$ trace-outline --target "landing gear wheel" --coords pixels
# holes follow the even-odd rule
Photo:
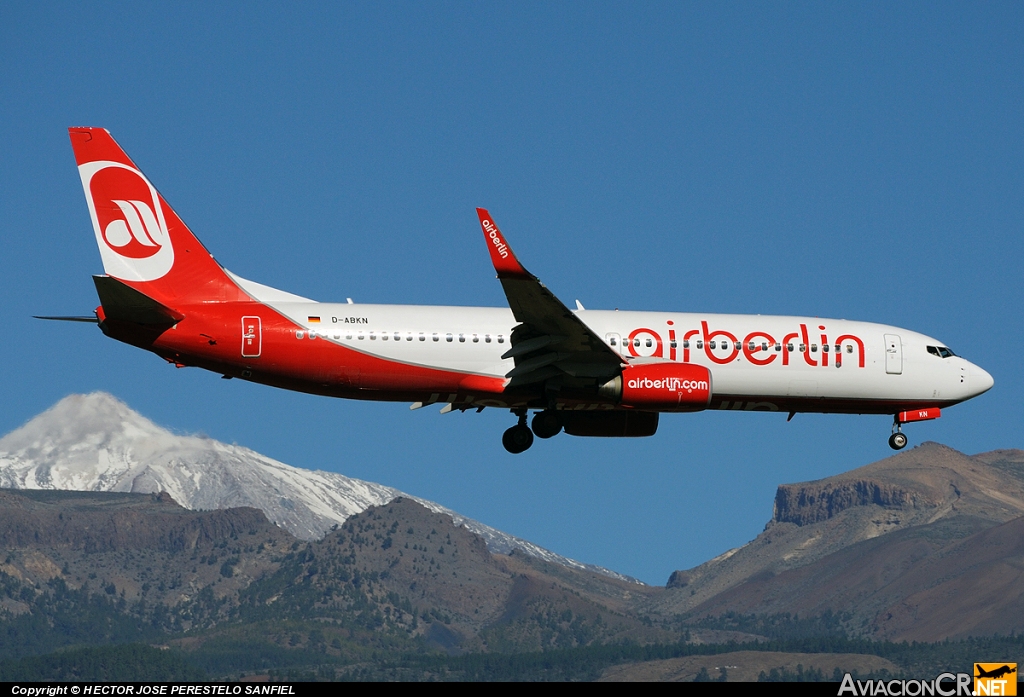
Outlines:
[[[894,450],[901,450],[907,445],[908,441],[906,435],[901,432],[896,432],[891,435],[888,441],[890,447]]]
[[[509,453],[516,454],[523,452],[533,445],[534,436],[530,429],[524,425],[516,425],[506,430],[503,435],[502,440],[502,444]]]
[[[536,413],[532,421],[532,431],[538,438],[545,439],[550,438],[558,434],[562,429],[562,425],[558,416],[554,411],[548,410]]]

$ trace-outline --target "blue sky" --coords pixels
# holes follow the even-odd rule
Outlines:
[[[156,357],[107,339],[90,326],[38,322],[30,314],[86,314],[98,304],[89,275],[102,271],[66,131],[70,125],[106,126],[223,265],[242,276],[320,300],[503,306],[473,210],[488,207],[526,265],[569,305],[577,297],[589,308],[817,315],[888,323],[931,334],[994,375],[993,391],[908,430],[912,444],[932,439],[969,453],[1024,446],[1022,418],[1022,117],[1024,113],[1024,5],[1009,3],[196,3],[7,3],[0,4],[0,216],[2,312],[0,432],[12,430],[68,393],[107,390],[162,425],[245,445],[296,466],[331,470],[401,488],[569,556],[662,584],[673,569],[690,567],[754,537],[770,517],[777,484],[826,477],[888,456],[889,417],[711,413],[666,416],[656,437],[637,440],[554,438],[515,458],[500,448],[508,413],[454,414],[293,394],[169,366]]]

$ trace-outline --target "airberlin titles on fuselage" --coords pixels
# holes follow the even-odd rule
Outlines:
[[[797,330],[786,333],[779,337],[765,331],[757,330],[748,333],[741,339],[735,333],[722,329],[711,330],[707,321],[702,320],[699,327],[682,331],[682,341],[678,340],[674,321],[666,321],[667,343],[659,331],[648,327],[635,328],[627,336],[625,347],[631,357],[649,356],[687,363],[691,362],[691,350],[702,351],[709,360],[720,365],[732,363],[741,353],[754,366],[767,366],[780,359],[782,365],[790,365],[791,353],[800,352],[805,363],[812,367],[829,366],[831,353],[835,353],[834,367],[841,367],[843,349],[849,354],[857,353],[856,367],[865,368],[865,341],[853,334],[842,334],[830,342],[824,325],[818,325],[819,334],[812,340],[806,323],[799,323]],[[649,353],[638,350],[645,346],[654,350]],[[816,356],[820,342],[820,361]]]
[[[784,332],[778,337],[767,331],[757,330],[747,333],[740,339],[738,334],[724,329],[712,329],[707,320],[700,320],[700,328],[677,332],[674,320],[667,320],[664,337],[658,330],[647,327],[639,327],[627,333],[622,347],[631,358],[649,357],[665,359],[672,362],[691,363],[695,352],[702,352],[711,362],[722,365],[734,362],[741,353],[753,366],[768,366],[778,361],[781,366],[791,365],[792,353],[800,353],[805,364],[812,367],[843,366],[843,353],[857,358],[850,366],[865,368],[865,345],[863,340],[855,334],[845,333],[830,341],[824,324],[816,326],[819,332],[812,342],[808,325],[798,322],[796,331]],[[354,316],[345,317],[331,316],[331,323],[370,325],[369,318]],[[682,341],[677,338],[680,332]]]

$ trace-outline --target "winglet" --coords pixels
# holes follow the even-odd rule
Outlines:
[[[501,232],[486,209],[477,208],[477,212],[491,258],[495,269],[499,278],[533,278],[531,274],[521,265]]]

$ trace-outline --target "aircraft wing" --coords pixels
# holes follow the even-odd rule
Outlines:
[[[515,319],[520,323],[513,331],[511,338],[512,347],[501,357],[515,359],[515,368],[506,374],[510,387],[533,384],[559,377],[564,384],[594,384],[595,380],[602,382],[619,374],[625,361],[520,263],[487,210],[478,207],[477,211],[491,259]]]

